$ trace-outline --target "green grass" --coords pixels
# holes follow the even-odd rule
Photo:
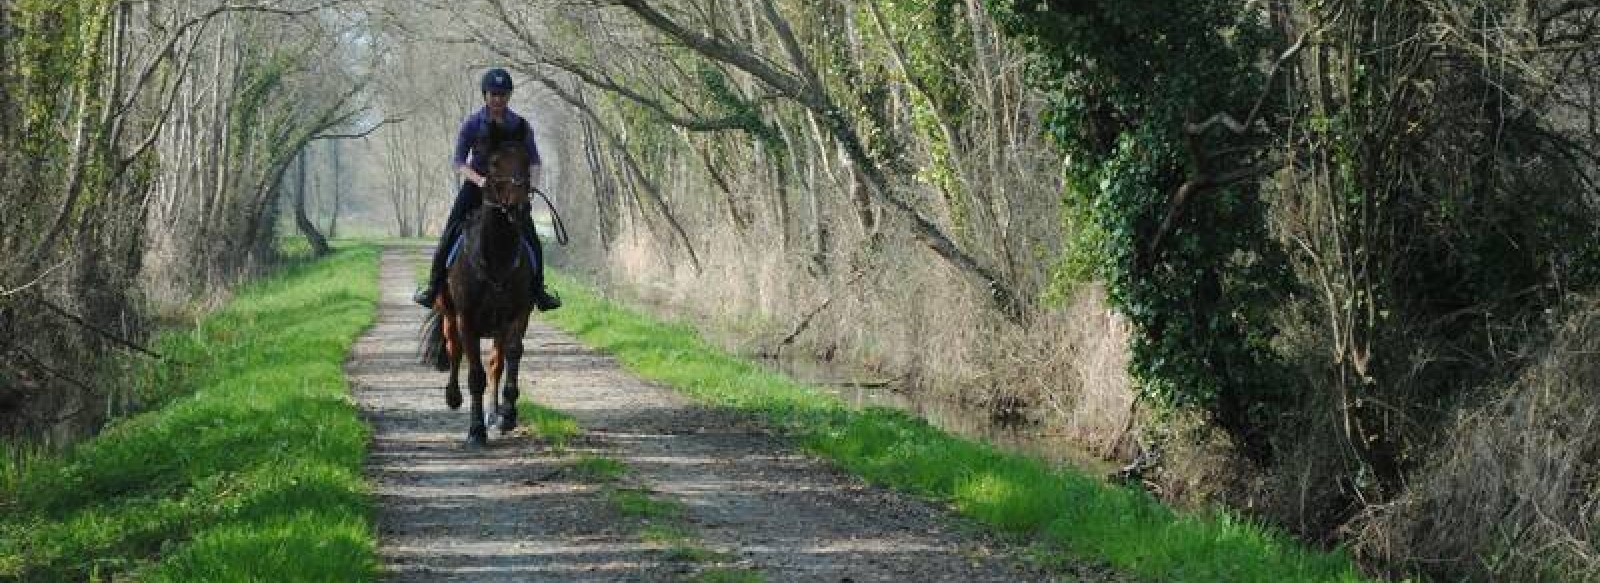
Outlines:
[[[558,452],[564,451],[572,438],[580,434],[581,430],[575,420],[569,415],[538,404],[531,399],[518,399],[517,410],[521,422]]]
[[[643,542],[672,546],[684,544],[697,538],[696,534],[683,525],[675,524],[651,524],[640,529],[638,533]]]
[[[656,520],[676,520],[682,516],[684,508],[681,503],[669,499],[652,496],[650,492],[644,490],[631,488],[614,488],[607,492],[608,502],[624,516]]]
[[[700,572],[688,580],[694,583],[763,583],[766,579],[758,572],[744,569],[713,567]]]
[[[574,471],[585,481],[599,483],[614,482],[620,480],[627,470],[626,465],[616,459],[598,456],[583,456],[573,466]]]
[[[838,399],[712,347],[686,325],[662,323],[636,311],[610,304],[573,280],[557,275],[551,279],[567,306],[542,317],[612,355],[637,374],[668,385],[703,402],[752,414],[796,437],[803,445],[873,482],[942,501],[1002,531],[1027,534],[1039,540],[1049,553],[1106,562],[1125,572],[1164,581],[1205,582],[1366,581],[1343,553],[1311,550],[1288,535],[1221,511],[1175,512],[1142,491],[1112,486],[1070,469],[1055,469],[1040,461],[953,436],[904,412],[879,408],[852,410]]]
[[[30,455],[0,464],[0,581],[74,581],[136,578],[143,581],[369,581],[377,572],[368,493],[360,472],[369,434],[349,397],[341,365],[357,335],[372,322],[376,300],[376,248],[359,246],[340,250],[327,259],[295,264],[271,279],[244,288],[226,307],[202,319],[192,330],[164,333],[152,345],[172,361],[129,379],[156,409],[115,422],[100,435],[58,456]]]
[[[708,548],[699,540],[699,536],[683,519],[681,507],[671,503],[658,513],[630,513],[626,509],[618,508],[621,513],[644,518],[651,522],[638,529],[638,538],[652,545],[658,545],[665,549],[661,559],[674,562],[698,562],[703,565],[734,561],[734,557]],[[617,507],[619,502],[618,493],[613,493],[612,504]],[[645,506],[652,505],[660,501],[646,501]],[[708,566],[706,570],[727,570]],[[759,577],[761,573],[747,572]]]
[[[690,563],[712,563],[729,561],[733,557],[705,548],[697,539],[671,544],[663,556],[664,560],[673,562]]]

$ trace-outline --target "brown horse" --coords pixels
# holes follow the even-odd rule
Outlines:
[[[518,372],[523,349],[522,340],[534,305],[529,291],[535,267],[525,245],[523,222],[529,200],[530,186],[527,181],[528,155],[521,143],[491,126],[487,144],[488,168],[481,206],[464,220],[463,235],[447,277],[447,286],[437,295],[434,305],[436,320],[424,330],[424,353],[439,354],[434,364],[442,369],[447,361],[450,374],[446,388],[446,403],[453,411],[463,403],[458,380],[463,355],[468,363],[468,388],[471,396],[470,423],[466,444],[476,447],[487,444],[487,425],[497,422],[502,434],[517,426]],[[493,345],[486,372],[478,340],[491,338]],[[484,390],[492,382],[494,386],[487,412],[483,404]],[[440,355],[436,348],[442,341],[444,350]]]

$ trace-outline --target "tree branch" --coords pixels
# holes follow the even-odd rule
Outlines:
[[[71,313],[41,297],[31,298],[50,311],[55,313],[71,322],[100,336],[135,351],[160,360],[168,360],[166,357],[130,340],[87,322],[81,317]]]
[[[612,132],[605,128],[598,115],[584,102],[566,90],[553,80],[543,75],[534,75],[537,79],[558,97],[584,114],[599,128],[599,133],[606,137],[611,146],[621,152],[624,163],[635,177],[645,184],[647,193],[653,205],[669,224],[688,254],[691,263],[697,274],[702,271],[701,263],[689,237],[653,184],[646,177],[624,145],[620,143]]]
[[[1143,255],[1146,259],[1153,258],[1160,249],[1166,236],[1181,215],[1188,200],[1197,192],[1228,186],[1244,180],[1258,177],[1274,171],[1277,167],[1269,165],[1262,165],[1242,168],[1216,176],[1201,176],[1184,183],[1169,200],[1163,213],[1164,218],[1146,246]]]
[[[385,118],[374,125],[362,131],[354,133],[331,134],[325,133],[319,133],[312,136],[307,140],[309,142],[323,140],[358,139],[366,137],[380,128],[391,123],[402,123],[406,120],[403,118]]]
[[[543,46],[530,36],[525,27],[514,25],[513,30],[517,38],[528,50],[524,52],[510,51],[498,45],[475,29],[479,41],[487,46],[491,51],[524,69],[534,69],[538,65],[547,65],[570,74],[591,86],[624,98],[655,113],[659,121],[693,132],[713,132],[746,129],[746,120],[738,115],[711,119],[703,118],[693,114],[683,115],[672,112],[661,102],[631,89],[614,80],[610,75],[598,75],[583,65],[557,56],[554,51],[544,50]],[[501,0],[489,0],[503,22],[511,22],[511,14]],[[532,63],[524,58],[524,54],[536,55]]]
[[[908,203],[890,193],[887,180],[878,166],[871,158],[845,115],[832,101],[805,62],[797,43],[785,42],[791,57],[802,70],[802,78],[775,68],[752,53],[719,39],[693,31],[653,8],[644,0],[602,0],[630,10],[648,25],[705,57],[731,65],[759,79],[821,117],[868,183],[867,191],[873,199],[892,208],[912,222],[914,236],[926,246],[958,269],[981,280],[995,304],[1010,322],[1019,323],[1025,318],[1026,306],[1001,276],[981,264],[957,244],[933,222]],[[774,6],[764,0],[766,16],[783,36],[787,28]]]

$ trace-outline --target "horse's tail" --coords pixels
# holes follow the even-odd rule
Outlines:
[[[418,356],[420,364],[431,366],[439,371],[449,371],[449,360],[444,336],[442,315],[436,310],[430,310],[429,315],[423,322],[420,333]]]

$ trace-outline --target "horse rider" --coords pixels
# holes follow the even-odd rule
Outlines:
[[[491,68],[481,77],[480,90],[485,106],[466,117],[461,126],[454,146],[453,165],[464,180],[460,187],[434,255],[429,278],[425,287],[416,291],[412,299],[425,307],[432,307],[434,298],[444,285],[447,273],[446,263],[451,248],[461,231],[463,218],[471,211],[482,205],[482,189],[487,181],[487,152],[477,151],[483,146],[491,124],[523,134],[529,162],[529,185],[540,184],[542,167],[532,128],[526,120],[510,109],[509,99],[514,87],[511,76],[504,68]],[[532,295],[534,304],[541,312],[561,307],[560,299],[545,289],[542,247],[531,217],[531,204],[525,220],[528,241],[533,251],[535,259]]]

